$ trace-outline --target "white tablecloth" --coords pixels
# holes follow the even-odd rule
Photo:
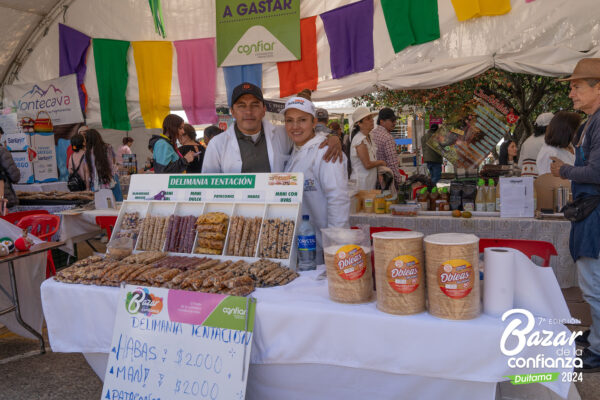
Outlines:
[[[46,274],[46,252],[30,256],[14,261],[14,266],[20,303],[20,309],[23,320],[38,332],[42,333],[43,314],[40,293],[40,285],[44,281]],[[0,316],[0,324],[4,325],[11,331],[22,336],[33,339],[38,339],[16,322],[15,313],[12,312],[7,314]],[[7,236],[14,240],[19,237],[22,233],[21,229],[0,218],[0,237]],[[8,267],[8,263],[0,263],[0,284],[10,295],[11,291]],[[0,290],[0,310],[10,307],[12,304],[3,292]],[[36,243],[42,242],[39,239],[33,238]]]
[[[315,281],[316,271],[306,273],[290,284],[283,287],[256,290],[257,306],[254,341],[252,350],[249,389],[250,398],[291,398],[275,394],[287,391],[286,383],[274,380],[267,367],[272,366],[289,367],[293,370],[305,366],[309,372],[327,367],[339,372],[355,386],[363,381],[361,377],[370,375],[395,376],[401,382],[416,377],[419,384],[410,387],[422,386],[423,393],[446,393],[445,398],[465,398],[465,393],[474,393],[476,398],[495,398],[496,382],[504,381],[506,375],[543,372],[538,369],[510,369],[507,363],[508,358],[500,352],[500,339],[506,324],[497,319],[484,315],[469,321],[451,321],[438,319],[426,313],[410,316],[394,316],[378,311],[374,302],[357,305],[338,304],[329,300],[326,281]],[[118,288],[62,284],[51,279],[42,283],[42,298],[52,350],[61,352],[108,353],[112,336]],[[542,353],[547,357],[555,356],[555,350],[547,347],[527,347],[518,356],[530,358]],[[327,391],[344,379],[332,372],[331,379],[321,375],[321,389],[312,388],[313,391]],[[541,321],[536,327],[557,333],[566,330],[563,325]],[[569,383],[553,382],[547,386],[562,396],[567,396]],[[536,295],[543,298],[560,297],[560,292],[547,291]],[[454,396],[446,392],[450,388],[463,388]],[[560,310],[546,317],[563,318]]]
[[[96,216],[118,216],[118,210],[112,209],[102,209],[98,210],[89,210],[78,212],[68,211],[61,213],[60,240],[65,242],[64,246],[59,248],[71,255],[75,255],[75,245],[80,242],[93,238],[99,235],[102,231],[96,223]]]
[[[32,192],[44,192],[57,191],[68,192],[70,191],[66,182],[59,181],[59,182],[36,183],[30,184],[13,184],[13,188],[15,191]]]

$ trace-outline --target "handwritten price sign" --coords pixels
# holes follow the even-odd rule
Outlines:
[[[132,399],[136,398],[152,400],[169,399],[203,399],[208,400],[244,398],[253,331],[255,299],[127,285],[121,289],[112,343],[102,394],[102,400]]]

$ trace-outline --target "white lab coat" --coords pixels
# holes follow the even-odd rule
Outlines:
[[[241,173],[242,167],[242,162],[241,155],[233,123],[227,130],[211,139],[208,145],[205,153],[203,162],[202,173]],[[274,126],[267,120],[263,118],[262,123],[266,139],[269,162],[271,168],[271,172],[282,172],[289,158],[293,144],[287,135],[283,126]]]
[[[317,249],[317,264],[323,263],[323,247],[321,229],[328,227],[349,227],[349,219],[350,201],[347,182],[348,182],[345,155],[343,163],[335,162],[324,162],[323,157],[328,148],[318,149],[324,138],[317,135],[300,148],[295,147],[284,172],[302,172],[304,176],[304,187],[302,203],[302,215],[309,214],[309,220],[316,231]]]

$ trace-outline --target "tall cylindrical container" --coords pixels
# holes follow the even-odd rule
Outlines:
[[[464,320],[476,318],[481,312],[478,251],[479,239],[476,235],[453,233],[443,233],[426,236],[424,240],[426,259],[426,278],[428,290],[429,312],[433,315],[441,318],[457,320]]]
[[[375,270],[375,274],[377,290],[377,308],[384,312],[393,314],[404,315],[419,313],[425,311],[425,290],[424,273],[423,234],[419,232],[409,231],[394,231],[373,234]]]

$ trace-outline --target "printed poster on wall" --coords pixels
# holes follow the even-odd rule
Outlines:
[[[4,89],[4,106],[15,109],[20,120],[24,117],[29,117],[34,119],[50,117],[53,126],[76,123],[80,123],[84,121],[79,100],[79,96],[77,88],[76,74],[72,74],[46,81],[10,85],[6,85]]]
[[[454,165],[455,168],[463,168],[468,169],[475,168],[482,163],[492,150],[505,136],[509,134],[519,118],[517,113],[501,99],[483,89],[477,89],[474,94],[474,98],[469,115],[465,117],[457,127],[443,125],[429,140],[427,144]]]
[[[0,144],[6,147],[10,151],[22,151],[26,150],[29,144],[26,136],[18,122],[17,114],[14,112],[4,112],[0,116],[0,126],[4,133],[0,142]]]
[[[257,1],[235,0],[216,0],[217,61],[217,66],[226,66],[255,64],[272,62],[298,60],[301,56],[300,37],[300,0],[275,0]]]
[[[120,291],[111,345],[101,399],[204,399],[208,400],[227,399],[244,399],[251,351],[256,303],[255,299],[216,294],[126,285]]]
[[[56,149],[54,141],[54,134],[51,132],[36,132],[27,134],[30,138],[30,146],[27,150],[29,157],[29,159],[33,166],[34,176],[35,183],[54,182],[58,180],[58,169],[56,159]]]

